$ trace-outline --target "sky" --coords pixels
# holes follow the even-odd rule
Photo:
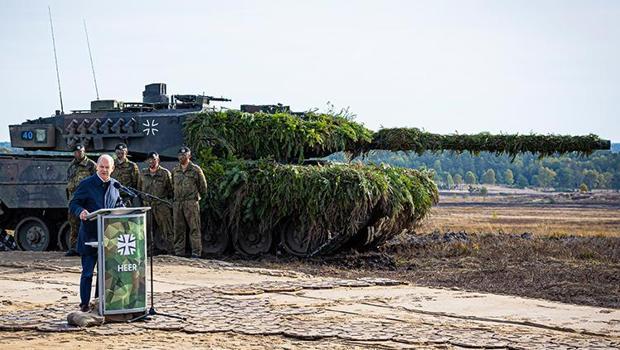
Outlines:
[[[374,131],[382,127],[417,127],[433,133],[530,133],[583,135],[593,133],[616,142],[620,141],[620,1],[583,0],[407,1],[386,0],[244,1],[145,1],[26,1],[0,0],[0,95],[4,104],[0,124],[0,141],[9,141],[8,125],[53,114],[60,107],[48,12],[51,6],[65,111],[89,108],[90,101],[96,99],[83,22],[87,24],[100,98],[141,102],[144,85],[155,82],[167,82],[169,94],[205,94],[232,98],[224,106],[237,109],[240,104],[284,104],[299,112],[314,108],[325,111],[330,103],[338,109],[348,107],[358,121]]]

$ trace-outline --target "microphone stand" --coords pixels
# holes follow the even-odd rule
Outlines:
[[[153,248],[154,244],[153,237],[153,219],[152,208],[147,213],[150,223],[148,232],[149,234],[149,250],[150,272],[150,288],[151,292],[150,299],[150,307],[147,313],[127,321],[128,323],[143,320],[150,320],[149,316],[161,316],[183,320],[186,320],[186,317],[175,315],[158,312],[155,308],[154,303],[153,267]],[[172,203],[171,202],[150,194],[138,190],[130,187],[120,186],[119,189],[130,195],[133,198],[137,196],[143,200],[148,199],[152,201],[160,202],[172,207]]]

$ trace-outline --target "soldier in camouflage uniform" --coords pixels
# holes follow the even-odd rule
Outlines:
[[[85,147],[78,143],[73,149],[74,153],[74,157],[67,171],[67,182],[68,180],[66,191],[67,200],[71,199],[80,181],[89,176],[93,175],[96,171],[96,163],[87,157],[85,153]],[[80,224],[80,219],[69,211],[68,214],[68,219],[70,226],[70,247],[65,256],[77,256],[76,246]]]
[[[128,150],[126,144],[120,143],[115,146],[115,151],[117,158],[114,163],[115,167],[111,175],[115,179],[119,181],[123,186],[138,189],[140,185],[140,172],[137,164],[127,159]],[[121,191],[121,197],[126,206],[128,207],[132,206],[132,199],[128,194]]]
[[[147,161],[149,166],[141,170],[141,184],[140,191],[144,192],[165,200],[172,201],[173,193],[171,172],[159,165],[160,161],[159,156],[155,151],[148,154]],[[152,213],[151,217],[153,222],[151,224],[155,227],[153,241],[156,249],[160,252],[171,254],[173,253],[173,237],[172,208],[166,203],[159,201],[145,198],[143,205],[151,207]]]
[[[185,254],[186,231],[189,228],[189,233],[191,249],[191,258],[200,258],[202,251],[200,213],[199,202],[200,198],[206,196],[207,186],[205,177],[201,168],[190,161],[191,157],[191,153],[190,149],[186,147],[182,147],[179,151],[178,155],[179,163],[173,170],[172,175],[174,194],[173,213],[175,237],[174,244],[175,254],[181,256]]]

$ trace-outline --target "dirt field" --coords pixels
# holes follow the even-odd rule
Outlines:
[[[155,296],[157,311],[187,318],[183,321],[158,315],[146,322],[126,323],[110,323],[85,329],[68,326],[65,320],[68,313],[76,311],[78,300],[79,258],[65,258],[62,253],[2,252],[0,256],[0,348],[13,349],[76,348],[119,349],[133,348],[140,349],[200,348],[217,349],[353,349],[484,348],[507,349],[552,348],[612,348],[620,346],[620,309],[571,305],[543,300],[481,293],[452,289],[431,288],[374,277],[375,273],[369,272],[361,279],[347,279],[302,273],[290,270],[255,268],[213,260],[194,260],[164,256],[155,258]]]
[[[406,234],[371,252],[344,252],[336,256],[305,259],[274,255],[252,260],[232,256],[217,260],[194,260],[164,256],[156,257],[155,286],[158,311],[187,316],[186,322],[160,317],[134,324],[114,323],[86,329],[68,327],[65,318],[78,304],[79,258],[65,258],[62,253],[0,252],[0,348],[22,349],[67,348],[195,348],[230,349],[493,348],[516,349],[543,348],[619,348],[620,342],[620,199],[608,195],[575,198],[555,195],[518,195],[512,196],[467,197],[455,196],[443,199],[431,218],[414,234]]]

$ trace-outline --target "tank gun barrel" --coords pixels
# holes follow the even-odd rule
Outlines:
[[[468,135],[445,135],[429,133],[416,128],[400,128],[384,129],[374,132],[357,123],[342,117],[325,114],[307,113],[303,116],[281,113],[275,115],[264,113],[245,113],[237,111],[227,111],[199,114],[185,125],[186,142],[197,149],[212,148],[218,155],[231,155],[248,159],[270,158],[285,162],[297,162],[314,157],[324,157],[339,151],[349,152],[355,155],[367,153],[372,150],[409,151],[421,154],[426,151],[436,151],[449,150],[460,152],[469,151],[475,154],[485,151],[501,154],[515,155],[519,153],[530,152],[545,156],[574,152],[588,155],[596,150],[610,149],[610,141],[601,139],[595,135],[578,136],[498,134],[483,133]]]
[[[221,97],[207,96],[205,96],[203,97],[209,101],[227,102],[231,102],[232,100],[227,98]]]
[[[468,135],[460,135],[456,134],[448,135],[435,134],[422,131],[416,128],[381,129],[373,135],[373,139],[367,150],[413,151],[420,154],[426,151],[435,151],[450,150],[460,152],[469,151],[475,154],[485,151],[499,154],[503,153],[511,155],[527,152],[535,153],[541,156],[546,156],[559,153],[578,152],[582,154],[590,154],[596,150],[608,150],[611,146],[611,141],[601,139],[596,135],[575,136],[559,135],[543,135],[531,134],[527,135],[511,134],[503,134],[495,135],[488,133],[483,133]]]

